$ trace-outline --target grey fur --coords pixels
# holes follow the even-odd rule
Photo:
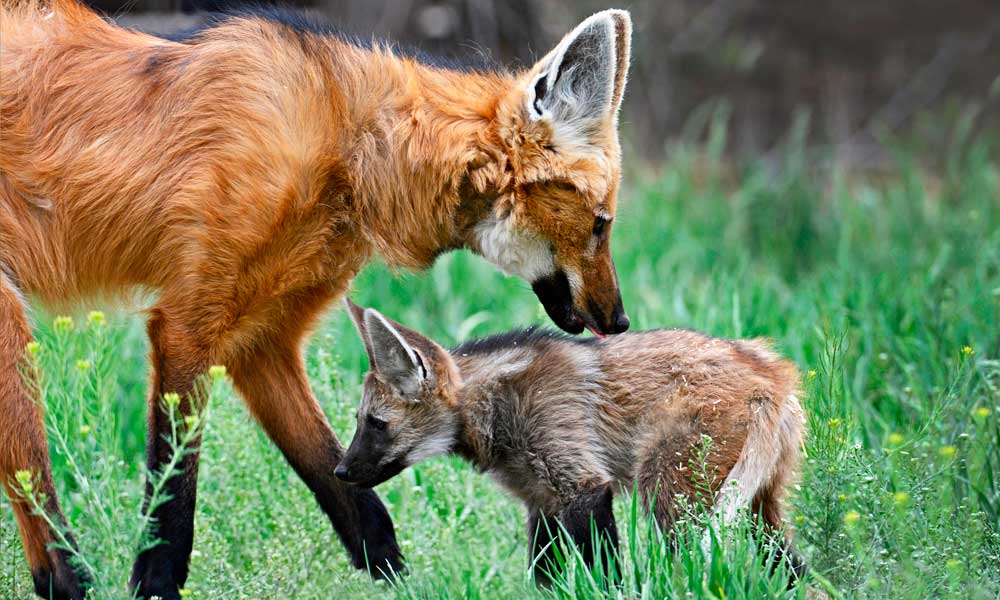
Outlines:
[[[581,516],[570,514],[583,498],[603,498],[602,494],[635,487],[664,530],[670,531],[677,497],[698,500],[691,468],[692,452],[705,434],[713,439],[707,462],[714,475],[718,521],[730,521],[738,508],[754,508],[772,531],[782,530],[781,497],[798,464],[804,418],[797,400],[798,371],[759,340],[729,341],[679,329],[623,334],[604,340],[586,341],[532,329],[467,343],[449,353],[417,333],[394,323],[408,343],[420,348],[430,373],[415,401],[403,402],[376,365],[367,379],[358,419],[372,415],[386,422],[391,441],[381,454],[363,459],[394,470],[449,449],[465,457],[526,504],[534,523],[544,514],[579,524]],[[369,351],[379,356],[379,344],[394,345],[398,340],[371,336]],[[607,532],[615,532],[613,518],[602,525]],[[362,470],[379,470],[369,464]]]

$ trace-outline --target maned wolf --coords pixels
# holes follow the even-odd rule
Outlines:
[[[403,567],[390,517],[374,492],[342,484],[331,471],[344,453],[310,391],[299,348],[324,308],[344,294],[356,273],[376,254],[395,267],[426,268],[443,252],[466,247],[530,283],[556,324],[568,331],[622,332],[628,327],[609,250],[620,175],[617,116],[625,86],[631,29],[628,13],[611,9],[586,19],[530,70],[455,70],[422,63],[385,45],[358,45],[329,29],[271,9],[220,17],[198,32],[168,40],[114,26],[73,0],[0,0],[0,478],[9,493],[15,471],[32,470],[56,520],[65,524],[54,492],[41,411],[17,369],[31,334],[25,297],[56,307],[139,287],[158,293],[148,321],[153,372],[148,415],[148,467],[157,470],[167,457],[167,422],[158,401],[166,391],[189,395],[196,377],[212,364],[224,364],[249,408],[317,498],[358,568],[370,563],[375,574]],[[198,457],[191,453],[167,490],[172,500],[153,511],[161,544],[140,554],[130,581],[140,595],[175,599],[187,576],[192,541]],[[37,591],[48,598],[83,598],[87,573],[75,573],[43,520],[15,501],[15,513]]]
[[[626,334],[606,339],[576,339],[550,331],[530,329],[467,342],[448,352],[417,332],[347,301],[348,309],[368,351],[371,371],[365,378],[355,437],[335,472],[343,480],[364,487],[375,486],[427,457],[453,452],[466,458],[526,504],[536,577],[544,583],[552,563],[555,522],[562,523],[588,562],[594,559],[590,523],[615,546],[618,536],[610,504],[615,492],[635,486],[664,532],[670,530],[680,496],[695,501],[698,482],[688,465],[704,434],[711,438],[707,474],[715,477],[713,514],[720,523],[731,522],[740,508],[750,507],[772,534],[784,529],[781,498],[799,463],[804,416],[797,399],[798,370],[759,340],[723,340],[684,330],[663,330]],[[802,567],[795,556],[784,552],[799,575]]]

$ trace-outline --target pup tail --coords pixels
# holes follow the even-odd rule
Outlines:
[[[750,408],[750,420],[746,441],[739,457],[715,498],[712,521],[716,531],[731,525],[736,519],[741,508],[752,506],[771,530],[778,531],[784,526],[781,502],[784,489],[795,476],[800,458],[804,426],[804,415],[797,397],[789,393],[782,403],[763,400],[753,403]],[[710,532],[706,532],[702,547],[707,553],[711,544]]]

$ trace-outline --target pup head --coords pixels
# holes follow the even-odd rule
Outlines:
[[[363,309],[346,299],[347,309],[366,347],[371,370],[365,377],[354,438],[334,474],[343,481],[366,487],[373,487],[393,477],[405,468],[429,457],[447,453],[455,443],[458,427],[452,401],[458,376],[456,366],[446,351],[428,338],[385,317],[372,308]]]
[[[495,158],[470,171],[470,183],[482,194],[497,195],[489,215],[477,224],[468,245],[505,271],[528,280],[552,320],[565,331],[578,334],[586,327],[599,335],[624,332],[630,324],[623,308],[609,240],[615,215],[621,169],[617,117],[624,91],[629,61],[631,22],[628,12],[608,9],[585,20],[534,66],[519,77],[517,85],[500,102],[488,144]]]

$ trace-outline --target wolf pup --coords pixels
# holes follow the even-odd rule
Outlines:
[[[678,496],[694,500],[697,486],[689,467],[693,449],[709,436],[708,468],[715,481],[713,514],[718,523],[731,522],[741,507],[750,507],[770,533],[783,532],[782,496],[798,465],[804,415],[797,398],[798,370],[759,340],[723,340],[684,330],[664,330],[625,334],[606,339],[578,339],[534,328],[467,342],[450,351],[373,310],[345,301],[369,355],[371,371],[365,378],[355,437],[335,472],[342,480],[365,487],[377,486],[408,466],[435,455],[455,453],[471,461],[527,505],[530,549],[538,582],[546,583],[553,564],[555,521],[563,525],[590,565],[595,560],[590,524],[616,548],[617,532],[610,502],[617,491],[635,486],[662,529],[668,533],[676,516]],[[803,565],[787,551],[790,537],[783,546],[794,570],[801,575]]]
[[[19,469],[33,472],[53,522],[66,525],[54,488],[42,415],[31,385],[21,379],[18,366],[32,337],[27,301],[57,307],[140,288],[157,292],[147,322],[153,372],[148,408],[147,461],[150,472],[161,469],[169,457],[169,423],[159,401],[166,392],[180,393],[185,411],[197,376],[214,364],[225,365],[250,411],[314,494],[356,566],[379,575],[404,568],[390,516],[373,491],[345,485],[330,472],[344,452],[311,391],[301,355],[302,343],[325,309],[344,295],[355,275],[375,254],[396,268],[427,268],[445,251],[466,247],[530,284],[556,324],[570,332],[618,333],[628,328],[609,247],[621,168],[617,121],[628,69],[631,23],[626,11],[608,10],[586,19],[535,65],[522,71],[449,69],[401,53],[389,44],[360,44],[308,19],[268,7],[214,18],[203,28],[169,40],[115,26],[75,0],[1,0],[0,10],[0,484],[16,499],[10,483]],[[159,544],[141,551],[132,570],[131,585],[139,597],[179,600],[193,543],[199,453],[190,452],[164,491],[171,499],[152,510]],[[14,511],[37,592],[45,598],[84,599],[87,575],[73,569],[46,520],[15,501]]]

